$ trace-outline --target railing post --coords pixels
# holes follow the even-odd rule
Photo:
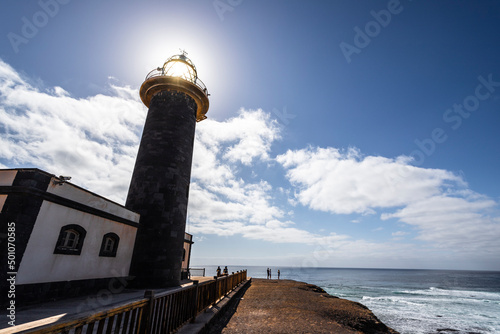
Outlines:
[[[217,295],[218,278],[217,276],[214,276],[215,280],[214,284],[214,288],[213,299],[211,304],[213,305],[211,306],[214,306],[217,300]]]
[[[151,322],[154,304],[154,291],[152,290],[146,290],[144,296],[144,298],[150,299],[149,300],[148,304],[144,307],[144,312],[141,318],[138,331],[140,334],[144,334],[149,333],[151,326]]]
[[[193,311],[192,316],[191,323],[194,323],[197,315],[198,307],[199,283],[199,281],[198,280],[194,280],[193,283],[195,287],[194,300],[193,307]]]

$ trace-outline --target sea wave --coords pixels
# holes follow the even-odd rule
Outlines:
[[[423,290],[404,290],[394,292],[397,294],[422,295],[446,297],[447,296],[457,298],[466,298],[487,300],[494,301],[500,301],[500,293],[490,292],[475,291],[465,290],[455,290],[445,289],[434,287],[430,287],[429,289]]]
[[[363,296],[362,299],[362,304],[364,300],[365,301],[386,301],[394,303],[400,303],[408,305],[418,306],[422,306],[424,304],[413,301],[411,301],[406,299],[393,296],[385,296],[375,297],[367,296]]]
[[[499,325],[498,316],[498,306],[500,299],[500,293],[464,290],[454,290],[431,287],[427,289],[403,290],[394,290],[390,293],[377,289],[372,290],[373,294],[363,295],[360,302],[376,312],[380,319],[398,329],[401,333],[410,334],[421,334],[434,332],[440,328],[452,328],[457,333],[496,333]]]

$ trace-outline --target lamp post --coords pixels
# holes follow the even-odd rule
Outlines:
[[[183,52],[168,59],[163,66],[150,72],[140,89],[141,100],[149,108],[126,202],[126,207],[140,214],[140,226],[138,230],[129,274],[136,277],[134,281],[137,287],[154,288],[179,285],[183,250],[195,128],[196,122],[205,119],[209,104],[207,89],[198,77],[196,68],[189,58]]]

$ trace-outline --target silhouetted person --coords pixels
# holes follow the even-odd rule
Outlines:
[[[280,278],[280,272],[279,268],[277,272],[278,276],[278,281]]]
[[[219,265],[216,271],[217,273],[217,277],[220,277],[221,275],[221,269]]]
[[[271,268],[269,268],[269,278],[272,279],[272,275]]]
[[[226,275],[227,277],[228,273],[228,269],[226,265],[223,271],[223,275]]]
[[[269,279],[270,275],[270,270],[271,269],[267,268],[267,279]]]

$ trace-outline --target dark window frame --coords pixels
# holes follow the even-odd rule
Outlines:
[[[116,257],[117,252],[120,238],[119,237],[116,233],[110,232],[104,235],[102,239],[100,251],[99,256],[102,257]],[[108,239],[109,239],[113,240],[114,244],[113,243],[113,248],[111,251],[106,249]]]
[[[84,241],[86,234],[86,230],[82,226],[75,224],[69,224],[62,227],[61,228],[57,242],[54,250],[54,254],[75,255],[80,255],[82,250]],[[65,246],[66,232],[70,232],[71,230],[76,232],[78,239],[75,247],[70,248]]]

